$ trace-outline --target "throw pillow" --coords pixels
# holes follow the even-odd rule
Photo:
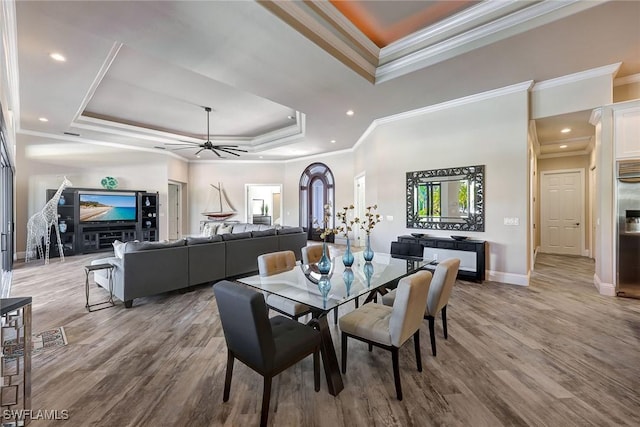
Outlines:
[[[233,225],[220,225],[217,229],[216,234],[218,234],[218,235],[231,233],[233,229]]]
[[[114,254],[116,258],[122,259],[124,255],[125,247],[126,243],[122,242],[116,239],[113,243],[114,250]]]

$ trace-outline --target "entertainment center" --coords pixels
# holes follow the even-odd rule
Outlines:
[[[135,190],[111,190],[69,187],[63,191],[58,206],[58,215],[60,236],[65,256],[111,250],[114,241],[119,240],[124,242],[133,240],[146,241],[158,241],[158,193]],[[51,256],[60,256],[54,230],[51,230]],[[47,201],[52,198],[56,191],[50,188],[47,192]]]

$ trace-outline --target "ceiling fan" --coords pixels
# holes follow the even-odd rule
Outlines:
[[[202,143],[183,141],[183,143],[170,143],[164,144],[170,146],[183,146],[179,148],[173,148],[172,151],[194,148],[199,148],[194,155],[198,156],[203,150],[209,150],[216,154],[218,157],[222,157],[221,152],[237,156],[239,156],[238,152],[247,152],[247,150],[239,149],[237,145],[213,144],[210,139],[210,128],[209,124],[211,108],[209,107],[203,107],[207,114],[207,140]]]

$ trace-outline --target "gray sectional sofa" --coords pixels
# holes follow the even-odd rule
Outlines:
[[[92,264],[108,263],[114,265],[113,274],[113,295],[125,303],[125,307],[130,308],[134,299],[205,283],[251,274],[258,271],[257,258],[261,254],[285,250],[292,250],[300,261],[302,247],[306,246],[308,236],[301,228],[293,227],[247,231],[243,231],[242,223],[234,228],[234,232],[203,237],[190,237],[176,241],[160,242],[128,242],[116,252],[116,256],[94,260]],[[95,271],[95,281],[107,290],[109,286],[107,270]]]

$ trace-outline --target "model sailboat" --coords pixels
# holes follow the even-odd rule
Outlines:
[[[224,220],[236,214],[237,213],[230,203],[220,182],[217,186],[210,184],[215,191],[212,190],[212,194],[210,197],[209,203],[205,212],[202,212],[203,215],[212,220]],[[214,203],[213,209],[208,208]]]

